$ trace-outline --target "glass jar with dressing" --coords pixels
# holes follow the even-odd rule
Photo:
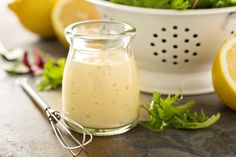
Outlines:
[[[67,59],[63,76],[62,99],[62,110],[64,114],[80,124],[90,131],[94,135],[102,136],[120,134],[127,131],[136,125],[138,116],[139,98],[140,91],[139,87],[139,83],[136,66],[133,54],[131,49],[130,44],[136,33],[136,31],[134,27],[128,24],[120,22],[101,20],[94,21],[88,21],[75,23],[69,26],[65,30],[65,34],[67,39],[70,44],[70,50]],[[69,127],[75,131],[80,132],[73,125],[68,124]]]

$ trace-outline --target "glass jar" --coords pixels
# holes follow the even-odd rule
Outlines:
[[[136,66],[133,54],[131,49],[130,44],[136,33],[136,31],[134,27],[125,23],[105,20],[88,21],[75,23],[69,26],[65,30],[65,34],[67,39],[70,44],[70,50],[67,59],[63,76],[62,99],[62,110],[64,114],[80,124],[90,131],[93,135],[102,136],[120,134],[127,131],[136,125],[138,116],[139,98],[140,91],[139,87],[139,83]],[[74,131],[81,132],[77,128],[69,124],[67,125]]]

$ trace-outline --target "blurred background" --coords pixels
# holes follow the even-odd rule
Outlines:
[[[0,24],[1,22],[0,31],[0,41],[7,47],[13,45],[16,47],[19,46],[26,46],[33,42],[51,41],[59,40],[62,45],[62,49],[69,47],[64,36],[64,28],[73,22],[85,20],[96,19],[100,18],[94,6],[88,3],[83,0],[71,0],[73,1],[65,0],[58,0],[60,1],[52,0],[43,0],[39,1],[27,0],[0,0]],[[3,41],[5,41],[12,41],[9,43]],[[13,35],[17,33],[17,36]],[[20,41],[26,41],[23,43]]]
[[[19,43],[21,44],[22,42],[19,41],[27,40],[27,41],[31,40],[36,41],[38,37],[35,35],[25,30],[18,20],[14,13],[11,11],[10,10],[7,6],[8,3],[12,2],[12,0],[1,0],[0,3],[0,42],[1,42],[7,47],[11,47],[16,44],[16,46],[20,46]],[[13,35],[17,33],[17,37]],[[11,41],[9,42],[6,41]]]

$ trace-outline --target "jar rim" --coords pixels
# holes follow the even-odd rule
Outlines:
[[[85,39],[114,39],[127,36],[131,36],[136,34],[136,28],[132,25],[125,22],[109,20],[89,20],[85,21],[82,21],[70,24],[70,25],[66,27],[64,32],[66,37],[68,34],[69,36],[78,37]],[[91,25],[92,24],[105,24],[120,25],[120,27],[122,30],[122,31],[114,33],[100,34],[87,33],[81,32],[77,30],[75,30],[76,28],[87,25]]]

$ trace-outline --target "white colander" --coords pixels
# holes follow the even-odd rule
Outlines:
[[[137,30],[137,36],[133,44],[134,53],[140,72],[141,90],[145,92],[152,92],[156,90],[161,93],[177,93],[180,91],[184,94],[199,94],[211,92],[213,91],[211,80],[211,66],[215,55],[225,40],[236,33],[236,7],[223,8],[219,9],[206,9],[181,11],[157,9],[152,9],[133,7],[121,5],[101,0],[88,0],[96,5],[98,10],[104,19],[117,20],[129,23],[135,26]]]

